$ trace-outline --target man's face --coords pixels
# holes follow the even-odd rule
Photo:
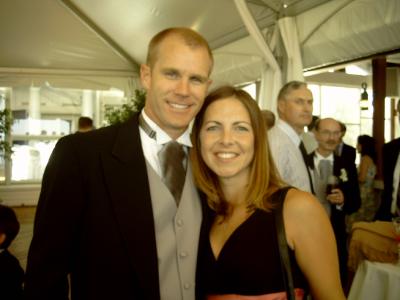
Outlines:
[[[338,122],[332,119],[325,119],[320,121],[318,128],[315,132],[315,137],[318,143],[318,148],[323,154],[328,154],[332,153],[340,142],[341,130],[340,126]]]
[[[312,120],[313,102],[313,97],[311,91],[307,87],[303,86],[300,89],[294,90],[289,93],[285,99],[278,99],[278,110],[280,114],[280,118],[286,122],[299,134],[303,133],[304,126],[310,124]]]
[[[157,57],[152,67],[145,65],[141,65],[141,78],[142,84],[147,91],[145,107],[145,111],[150,118],[168,134],[174,139],[180,136],[184,132],[191,121],[199,111],[202,105],[210,83],[209,76],[212,63],[210,58],[206,49],[201,47],[191,48],[185,44],[181,38],[176,36],[170,36],[165,38],[158,47],[157,53]]]

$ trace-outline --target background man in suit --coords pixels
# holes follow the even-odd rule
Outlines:
[[[315,189],[317,197],[325,208],[331,220],[337,242],[341,277],[343,286],[347,283],[347,237],[345,223],[345,215],[350,214],[358,210],[361,203],[359,189],[357,173],[356,167],[354,163],[350,164],[334,153],[335,150],[340,140],[341,132],[339,122],[331,118],[317,120],[315,127],[315,136],[318,143],[318,148],[311,155],[314,161],[314,169]],[[335,175],[338,185],[332,190],[327,191],[328,180],[331,175]]]
[[[384,189],[382,194],[381,203],[379,208],[375,217],[378,220],[391,221],[391,218],[395,216],[400,216],[400,191],[399,187],[400,181],[400,138],[398,138],[384,144],[382,152],[382,163],[383,171]],[[397,113],[400,119],[400,100],[397,103]]]
[[[311,92],[307,87],[306,83],[297,81],[293,81],[284,85],[281,89],[278,95],[278,119],[273,127],[268,132],[268,137],[272,155],[278,170],[284,181],[293,186],[307,192],[312,192],[312,181],[306,160],[307,153],[301,139],[301,134],[303,133],[304,127],[310,123],[312,119],[313,101],[313,97]]]
[[[53,152],[45,172],[34,227],[34,234],[29,253],[25,289],[26,299],[56,300],[68,298],[68,274],[70,278],[72,299],[131,299],[191,299],[195,299],[195,275],[198,245],[202,215],[202,206],[191,176],[190,160],[185,160],[186,170],[184,185],[179,198],[175,198],[164,183],[158,152],[171,140],[191,147],[188,126],[201,107],[210,82],[209,77],[214,62],[207,41],[197,33],[188,28],[171,28],[158,33],[150,42],[146,64],[141,66],[141,80],[146,92],[146,101],[144,110],[125,123],[95,130],[84,135],[78,134],[66,136],[59,141]]]
[[[9,300],[23,300],[23,288],[24,272],[18,260],[8,249],[11,244],[19,232],[20,225],[16,215],[12,208],[0,204],[0,299]]]
[[[80,116],[78,120],[78,131],[76,132],[85,132],[90,131],[94,129],[93,122],[93,121],[90,117]]]
[[[336,148],[336,154],[341,157],[342,157],[344,161],[350,164],[354,164],[355,163],[356,153],[356,149],[348,144],[344,143],[343,138],[345,136],[347,129],[346,125],[342,122],[338,121],[340,125],[341,131],[340,141],[337,147]]]

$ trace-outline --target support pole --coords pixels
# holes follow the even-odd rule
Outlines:
[[[374,109],[373,118],[373,136],[376,140],[377,160],[377,179],[382,179],[382,149],[384,142],[384,118],[385,108],[386,86],[386,57],[377,57],[372,60],[372,68],[373,72],[372,76],[373,84],[373,105]]]

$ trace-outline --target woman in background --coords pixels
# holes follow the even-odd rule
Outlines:
[[[354,222],[363,221],[372,221],[378,208],[378,198],[374,190],[374,183],[376,172],[376,160],[375,139],[367,135],[359,135],[357,141],[357,150],[361,155],[358,171],[358,178],[360,190],[361,201],[361,205],[358,211],[346,217],[346,223],[347,231],[350,232]]]
[[[219,88],[206,97],[204,104],[195,121],[192,133],[193,145],[191,156],[195,179],[200,190],[205,193],[209,206],[213,212],[210,218],[205,219],[209,227],[209,235],[207,241],[199,250],[198,270],[199,282],[198,288],[207,300],[242,299],[268,300],[273,299],[286,299],[285,288],[281,266],[273,211],[274,207],[273,200],[277,198],[284,186],[278,175],[270,154],[266,135],[265,123],[256,102],[244,91],[227,86]],[[284,225],[294,281],[296,299],[302,299],[309,286],[313,299],[345,299],[340,283],[338,262],[334,237],[330,222],[323,208],[311,194],[290,188],[286,195],[283,207]]]

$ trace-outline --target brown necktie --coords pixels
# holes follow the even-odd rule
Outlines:
[[[180,200],[185,179],[185,174],[186,172],[183,163],[186,154],[182,146],[177,142],[172,140],[164,145],[158,154],[160,161],[162,173],[162,180],[167,186],[174,197],[178,207]]]

